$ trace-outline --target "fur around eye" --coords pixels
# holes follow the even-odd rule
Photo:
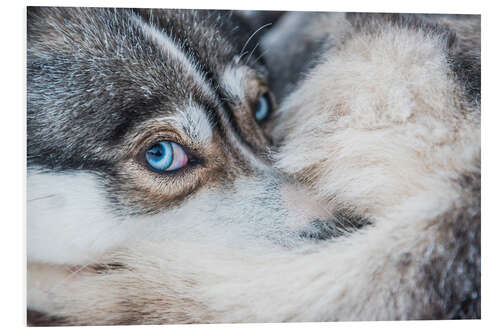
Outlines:
[[[181,146],[174,142],[170,141],[159,141],[154,144],[146,151],[145,156],[147,163],[154,169],[160,171],[172,171],[177,170],[183,167],[188,163],[188,159],[187,155],[184,151]]]
[[[268,93],[265,93],[260,96],[258,100],[256,108],[254,114],[254,116],[258,123],[260,123],[266,120],[269,116],[271,112],[271,102]]]

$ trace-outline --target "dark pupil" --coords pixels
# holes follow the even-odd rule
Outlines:
[[[156,144],[150,148],[147,153],[152,157],[157,158],[161,157],[164,153],[164,149],[163,149],[162,145],[158,144]]]

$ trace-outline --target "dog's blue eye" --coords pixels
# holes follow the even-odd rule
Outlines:
[[[181,168],[185,166],[188,162],[188,158],[181,146],[174,142],[170,141],[159,141],[149,148],[146,152],[146,160],[151,167],[157,170],[162,171],[173,171]]]
[[[264,94],[259,97],[257,105],[255,112],[255,118],[257,122],[261,122],[265,120],[269,115],[271,110],[271,107],[268,95]]]

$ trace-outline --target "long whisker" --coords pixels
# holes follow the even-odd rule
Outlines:
[[[246,62],[245,60],[245,65],[247,65],[249,60],[251,59],[251,57],[256,49],[257,49],[260,44],[261,43],[257,43],[254,48],[253,48],[251,52],[247,57]]]
[[[255,60],[250,66],[251,67],[253,67],[269,50],[268,48],[268,50],[264,50]]]
[[[96,262],[92,261],[88,263],[80,266],[75,270],[73,270],[68,274],[63,277],[58,281],[48,290],[48,294],[52,294],[53,293],[58,289],[63,286],[64,283],[70,280],[80,272],[84,270],[90,266],[94,264],[98,264],[97,260]]]
[[[33,198],[26,200],[29,202],[40,200],[47,199],[54,197],[56,197],[56,195],[54,194],[51,194],[43,196],[39,197]]]
[[[254,36],[261,30],[273,24],[271,23],[267,23],[258,28],[247,40],[244,45],[241,51],[240,52],[240,59],[242,54],[249,43]]]
[[[237,56],[235,62],[237,65],[241,60],[248,52],[249,51],[245,51],[244,53]]]
[[[62,278],[50,288],[49,292],[53,292],[63,285],[64,283],[68,281],[79,273],[83,271],[87,268],[93,265],[100,264],[103,262],[99,262],[100,258],[91,259],[91,257],[87,256],[89,260],[89,262],[85,264],[78,266],[78,268],[74,270],[73,270],[67,275]],[[111,232],[115,229],[120,227],[120,224],[116,225],[115,225],[108,228],[108,232],[102,232],[100,237],[95,238],[94,241],[95,242]]]

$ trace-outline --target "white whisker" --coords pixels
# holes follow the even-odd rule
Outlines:
[[[260,44],[259,41],[252,50],[250,54],[248,56],[245,62],[245,65],[247,65],[249,60],[250,60],[253,54]]]
[[[273,24],[271,23],[267,23],[258,28],[247,40],[244,45],[241,51],[240,52],[240,58],[241,56],[241,55],[253,37],[261,30]]]

